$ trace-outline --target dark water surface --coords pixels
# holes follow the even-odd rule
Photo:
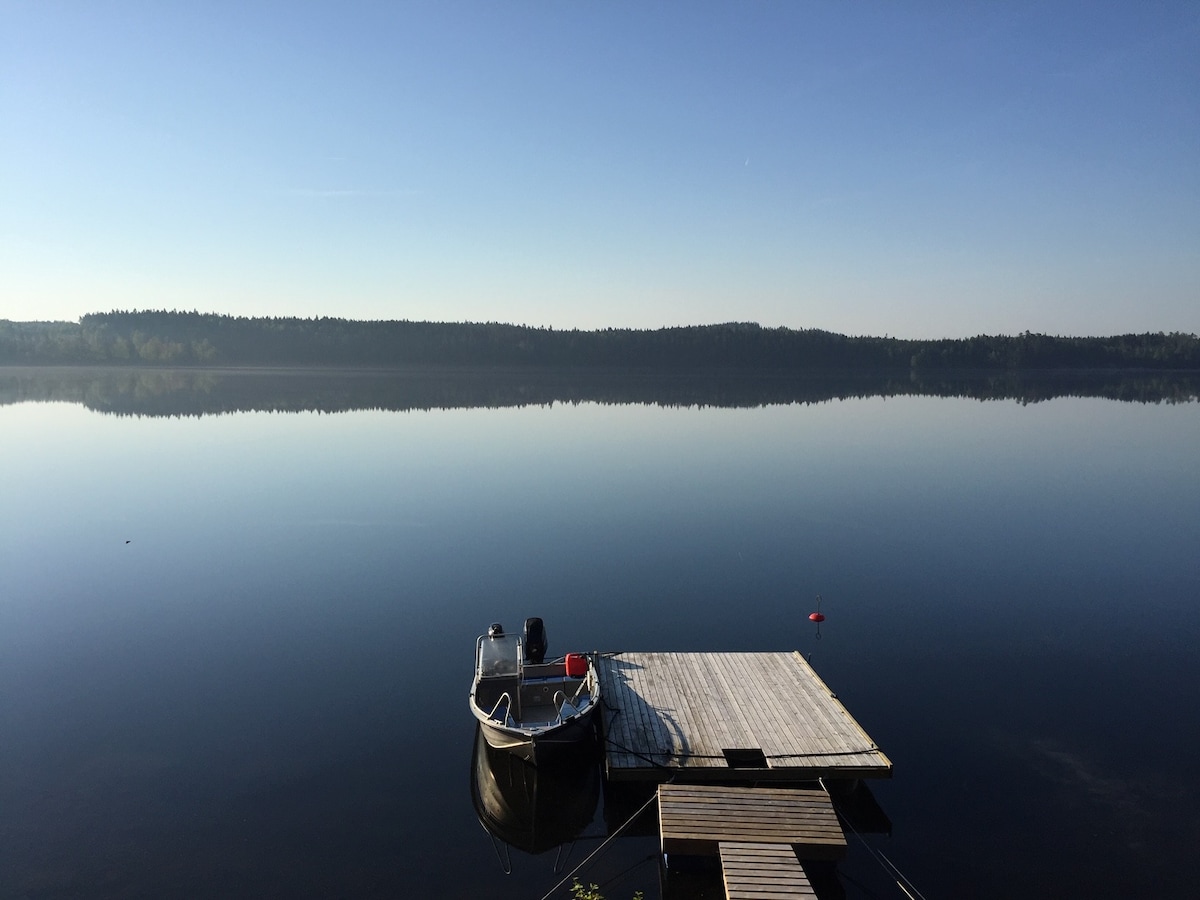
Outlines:
[[[0,898],[203,897],[540,897],[556,883],[555,853],[513,853],[507,877],[471,803],[474,724],[466,705],[474,637],[490,622],[545,618],[553,654],[573,650],[801,650],[895,764],[895,778],[872,786],[894,829],[869,838],[929,897],[1192,897],[1200,880],[1200,406],[1061,397],[1038,403],[897,395],[740,408],[581,404],[193,416],[111,415],[83,396],[0,407]],[[618,900],[638,888],[660,895],[655,839],[619,840],[581,874]],[[840,871],[846,897],[900,897],[864,848],[856,843]],[[603,796],[566,868],[582,860],[605,833]],[[819,592],[827,618],[818,641],[807,617]]]

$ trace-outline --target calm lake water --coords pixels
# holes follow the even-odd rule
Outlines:
[[[801,650],[895,764],[894,779],[871,784],[893,833],[867,836],[930,898],[1192,897],[1200,880],[1200,660],[1200,406],[1063,397],[1033,404],[907,395],[730,408],[585,402],[432,409],[270,412],[175,416],[157,400],[152,415],[113,415],[109,388],[82,388],[0,406],[0,897],[542,897],[558,880],[555,853],[513,853],[507,876],[471,802],[474,723],[466,705],[475,636],[494,620],[515,628],[530,614],[545,618],[552,654],[575,650]],[[638,889],[660,896],[655,838],[618,840],[580,874],[618,900]],[[840,878],[846,897],[901,897],[854,838]],[[605,835],[604,797],[565,866],[580,862]],[[818,637],[807,617],[818,593],[828,617]]]

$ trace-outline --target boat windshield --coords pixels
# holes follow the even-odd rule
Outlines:
[[[520,651],[520,638],[516,634],[481,637],[479,655],[479,675],[485,677],[517,674]]]

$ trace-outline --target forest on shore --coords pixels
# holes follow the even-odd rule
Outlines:
[[[1102,337],[1069,337],[1030,333],[932,340],[844,335],[817,329],[769,328],[751,322],[655,329],[558,330],[497,323],[446,323],[403,321],[363,321],[338,318],[242,317],[194,312],[137,310],[87,314],[76,323],[0,321],[0,365],[242,366],[391,368],[411,366],[570,367],[668,370],[749,369],[786,371],[879,369],[908,371],[966,369],[1007,370],[1113,369],[1200,370],[1200,337],[1182,332],[1131,334]]]

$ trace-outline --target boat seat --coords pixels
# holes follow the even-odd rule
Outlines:
[[[540,678],[564,678],[566,674],[565,662],[559,661],[555,662],[532,664],[527,664],[523,666],[523,675],[525,679]]]

